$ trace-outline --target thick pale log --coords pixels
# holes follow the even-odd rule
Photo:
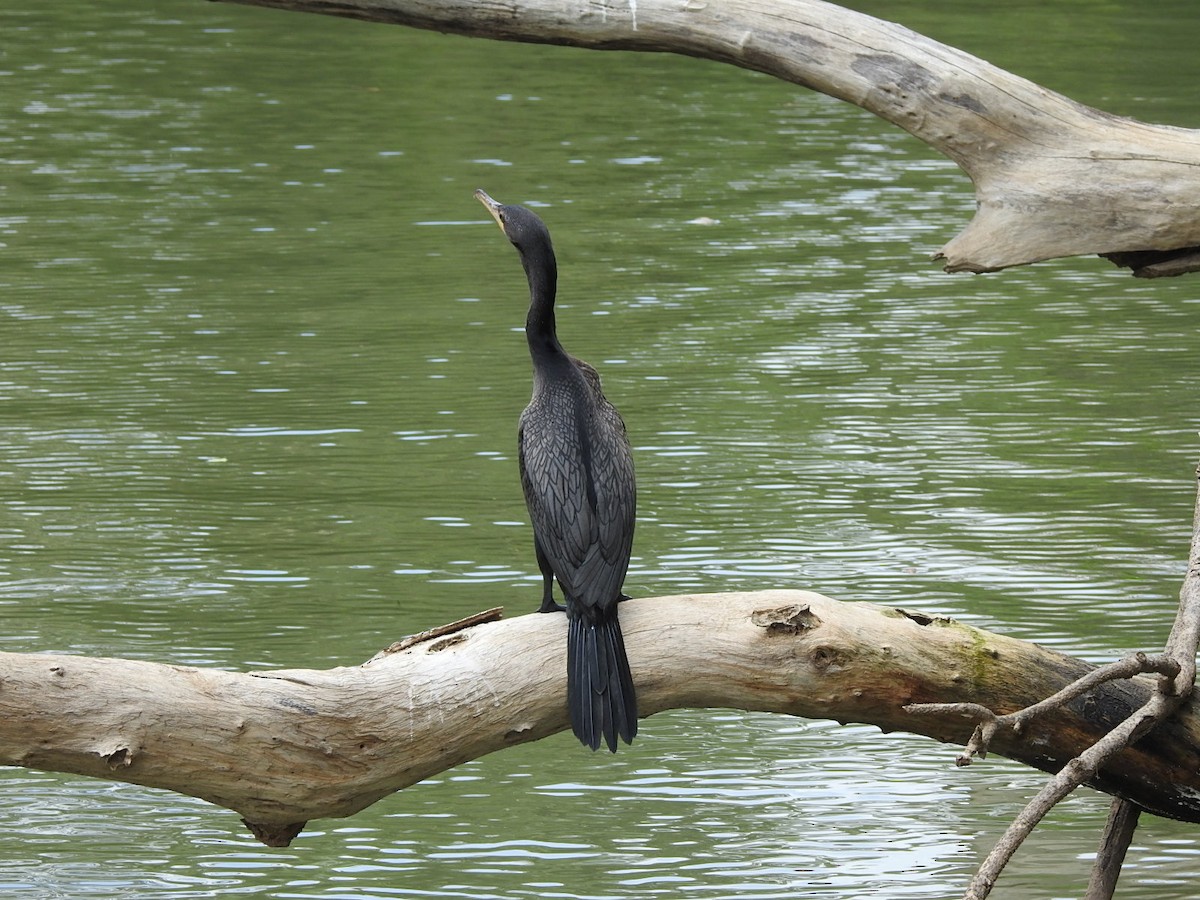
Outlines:
[[[855,104],[901,127],[959,164],[974,183],[978,209],[969,226],[936,254],[950,271],[990,271],[1056,257],[1101,253],[1144,276],[1173,275],[1199,270],[1200,266],[1200,131],[1147,124],[1098,111],[896,24],[816,0],[501,0],[228,0],[245,4],[336,15],[479,37],[605,49],[665,51],[716,60],[760,71]]]
[[[196,796],[237,811],[265,843],[286,844],[310,818],[349,816],[385,796],[469,759],[565,729],[565,617],[531,614],[436,633],[352,668],[241,673],[123,660],[35,654],[0,654],[0,764],[68,772],[159,787]],[[1006,713],[1029,705],[1061,688],[1092,667],[1044,648],[944,619],[866,604],[842,603],[806,591],[768,591],[641,599],[622,604],[621,617],[643,716],[678,707],[729,707],[876,725],[963,744],[975,724],[956,716],[913,716],[903,710],[911,702],[975,702]],[[1094,779],[1093,785],[1162,815],[1200,822],[1200,716],[1191,700],[1184,713],[1120,755]],[[1149,681],[1108,683],[1068,708],[1036,720],[1022,736],[996,735],[991,750],[1046,770],[1056,770],[1115,725],[1150,694]]]

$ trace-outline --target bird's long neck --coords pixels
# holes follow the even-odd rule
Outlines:
[[[541,362],[548,361],[565,354],[557,338],[554,306],[556,295],[557,270],[555,258],[552,251],[523,259],[530,290],[530,300],[525,329],[528,343],[535,365]]]

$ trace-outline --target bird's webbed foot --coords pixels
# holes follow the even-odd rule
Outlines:
[[[554,601],[552,597],[545,597],[542,602],[538,610],[539,613],[565,612],[567,607]]]

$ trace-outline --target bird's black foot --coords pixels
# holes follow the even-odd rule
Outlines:
[[[618,602],[628,601],[632,599],[630,596],[623,593],[618,595]]]
[[[538,610],[539,613],[566,612],[566,605],[559,604],[551,598],[544,598]]]

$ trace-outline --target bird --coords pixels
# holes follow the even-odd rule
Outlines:
[[[537,215],[523,206],[500,204],[481,189],[474,193],[518,251],[527,278],[530,296],[525,331],[533,369],[532,397],[518,420],[518,459],[523,492],[533,529],[535,557],[544,583],[539,613],[565,611],[568,622],[567,699],[572,731],[585,746],[597,751],[602,741],[615,753],[618,737],[631,744],[638,726],[637,699],[618,616],[618,602],[629,599],[622,591],[631,556],[636,514],[636,484],[631,446],[622,417],[602,391],[600,376],[592,366],[566,352],[556,333],[557,262],[547,227]],[[557,579],[566,605],[556,604],[552,587]]]

